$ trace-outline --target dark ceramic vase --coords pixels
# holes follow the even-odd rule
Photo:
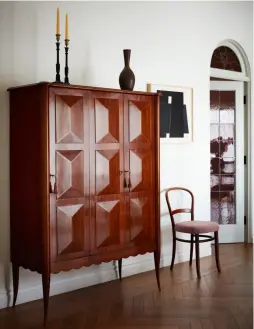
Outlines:
[[[125,66],[121,73],[120,74],[119,79],[119,83],[121,90],[133,90],[135,83],[135,76],[129,65],[130,61],[131,50],[129,49],[125,49],[123,50],[124,58],[124,62]]]

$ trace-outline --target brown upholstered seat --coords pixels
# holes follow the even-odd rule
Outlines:
[[[214,222],[202,221],[185,221],[183,222],[182,222],[175,224],[175,230],[179,232],[193,234],[198,234],[215,232],[219,230],[219,226],[218,224]]]

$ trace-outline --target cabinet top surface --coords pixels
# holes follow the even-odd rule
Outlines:
[[[158,95],[157,93],[144,91],[137,91],[133,90],[133,91],[117,89],[100,87],[88,86],[79,85],[75,85],[60,83],[44,82],[40,82],[38,83],[17,86],[16,86],[8,88],[7,91],[9,91],[21,89],[34,87],[38,86],[42,86],[50,88],[51,87],[59,88],[76,89],[89,90],[98,91],[111,92],[128,94],[149,95]]]

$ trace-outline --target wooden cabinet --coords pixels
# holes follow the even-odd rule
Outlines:
[[[160,234],[159,145],[159,95],[153,93],[124,91],[111,89],[44,83],[10,88],[10,200],[11,222],[11,258],[13,269],[14,295],[14,306],[16,301],[18,290],[19,266],[42,273],[44,304],[44,318],[46,322],[50,285],[50,274],[114,260],[118,260],[120,277],[121,275],[122,258],[150,252],[154,253],[156,275],[159,288]]]

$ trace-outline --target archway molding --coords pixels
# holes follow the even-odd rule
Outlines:
[[[233,51],[237,56],[240,62],[242,70],[242,72],[236,72],[227,70],[212,68],[210,68],[210,75],[211,77],[227,79],[239,81],[242,81],[249,82],[250,80],[251,71],[250,66],[247,55],[243,49],[240,44],[233,40],[229,39],[228,40],[224,40],[217,44],[214,48],[214,50],[220,46],[224,46],[228,47],[233,50]]]

